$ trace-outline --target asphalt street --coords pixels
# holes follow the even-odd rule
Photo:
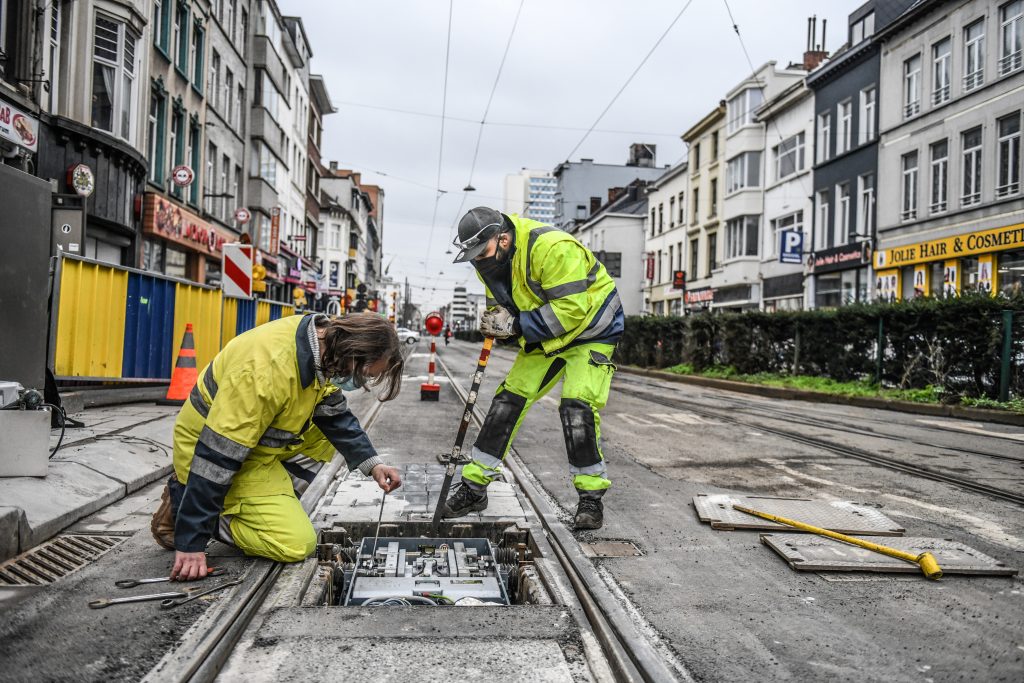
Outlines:
[[[766,399],[617,373],[602,421],[603,446],[614,484],[606,500],[606,525],[600,532],[578,534],[579,540],[624,539],[638,543],[642,557],[594,559],[602,576],[659,643],[672,652],[696,680],[853,680],[906,681],[1019,680],[1024,667],[1024,613],[1020,577],[949,576],[933,583],[916,574],[797,573],[759,542],[757,531],[716,531],[698,520],[689,502],[695,494],[725,492],[852,501],[873,505],[906,528],[908,535],[955,539],[1019,569],[1024,563],[1024,511],[1014,503],[849,457],[764,430],[783,431],[904,460],[1019,493],[1024,482],[1020,429],[852,407]],[[532,408],[514,446],[533,474],[569,518],[575,505],[557,411],[558,388]],[[479,351],[475,344],[455,342],[440,352],[450,370],[467,386]],[[514,349],[498,348],[491,357],[478,406],[482,411],[514,358]]]

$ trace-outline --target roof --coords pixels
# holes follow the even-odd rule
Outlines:
[[[338,110],[332,103],[322,75],[315,74],[311,74],[309,78],[311,97],[321,115],[336,113]]]
[[[720,120],[724,119],[726,111],[726,104],[725,100],[720,100],[719,104],[713,109],[708,114],[681,135],[684,142],[689,142],[698,137]]]
[[[684,161],[668,169],[660,176],[652,182],[648,189],[651,190],[658,189],[664,184],[683,173],[688,169],[688,161]]]

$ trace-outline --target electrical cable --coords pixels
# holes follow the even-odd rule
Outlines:
[[[57,444],[49,454],[47,459],[51,459],[61,446],[65,435],[67,418],[66,419],[66,414],[63,408],[50,403],[43,403],[43,405],[51,407],[59,416],[61,431]]]
[[[694,0],[688,0],[686,3],[660,36],[638,65],[602,111],[594,122],[565,158],[567,162],[590,135],[604,116],[610,109],[646,63],[674,26],[683,15]]]
[[[445,130],[445,121],[450,54],[452,18],[453,14],[453,0],[449,0],[448,27],[447,32],[445,62],[443,85],[441,120],[439,142],[439,149],[436,188],[437,194],[435,198],[431,227],[429,232],[426,253],[430,253],[439,203],[441,198],[445,191],[440,188],[443,163],[443,153]]]

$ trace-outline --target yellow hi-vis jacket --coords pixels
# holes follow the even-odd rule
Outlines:
[[[511,265],[511,293],[513,308],[519,312],[519,323],[522,333],[520,345],[540,344],[545,354],[554,355],[571,344],[588,342],[617,343],[625,325],[622,306],[613,280],[591,251],[568,233],[536,221],[511,214],[509,218],[515,226],[515,249]],[[488,306],[499,304],[510,307],[499,292],[492,292],[488,282],[478,273],[485,285]]]
[[[175,544],[178,551],[203,551],[221,514],[234,514],[243,498],[293,493],[293,482],[282,462],[301,453],[315,460],[330,461],[335,448],[343,454],[350,469],[358,468],[366,473],[381,461],[357,419],[348,410],[343,392],[326,380],[315,367],[319,352],[312,315],[289,317],[263,324],[231,340],[200,373],[199,380],[177,418],[174,435],[174,467],[178,481],[187,485],[176,517]]]

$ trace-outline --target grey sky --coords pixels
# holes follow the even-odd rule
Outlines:
[[[469,177],[478,130],[520,0],[454,0],[447,92],[447,116],[470,121],[446,120],[440,187],[448,192],[440,200],[429,255],[427,249],[435,200],[449,3],[444,0],[386,0],[327,2],[308,0],[279,0],[283,13],[302,16],[314,52],[312,71],[322,74],[338,112],[325,118],[323,158],[363,172],[365,179],[386,188],[384,251],[391,275],[411,280],[414,300],[426,310],[449,302],[453,286],[464,283],[473,291],[482,291],[469,265],[453,265],[446,250]],[[486,124],[472,183],[478,191],[467,196],[462,211],[484,203],[501,209],[504,175],[524,167],[550,169],[563,161],[686,2],[657,0],[526,0],[487,118],[488,122],[564,126],[576,131]],[[695,0],[597,127],[592,133],[572,158],[624,164],[630,142],[656,143],[659,165],[678,163],[686,154],[679,135],[714,106],[724,93],[750,72],[722,0]],[[813,14],[828,21],[827,49],[834,50],[845,40],[845,16],[861,3],[801,0],[729,0],[754,66],[776,59],[781,65],[801,59],[806,39],[806,19]],[[430,115],[413,115],[369,107],[410,110]]]

